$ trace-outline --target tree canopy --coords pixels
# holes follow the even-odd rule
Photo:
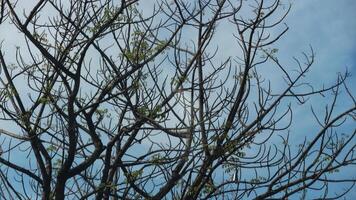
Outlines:
[[[308,74],[314,63],[315,54],[312,47],[286,62],[280,59],[275,43],[288,34],[288,25],[283,23],[292,6],[283,0],[252,1],[236,0],[165,0],[153,2],[133,0],[99,0],[65,1],[55,0],[21,1],[0,0],[0,29],[15,30],[18,45],[14,47],[7,44],[8,38],[0,38],[0,143],[0,199],[185,199],[281,199],[296,198],[307,199],[310,192],[314,192],[319,199],[342,197],[352,189],[356,180],[354,176],[343,177],[336,174],[355,165],[355,134],[356,102],[347,84],[348,72],[336,74],[334,82],[324,86],[311,84]],[[321,96],[327,99],[323,112],[310,106],[310,115],[315,122],[314,129],[303,128],[303,120],[295,120],[296,112]],[[335,192],[329,192],[334,185],[340,188]],[[343,110],[337,108],[341,104],[348,106]],[[299,141],[292,140],[296,135],[301,137]]]

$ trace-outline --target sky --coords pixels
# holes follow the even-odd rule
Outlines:
[[[286,21],[290,29],[285,38],[281,40],[281,52],[285,50],[287,54],[308,49],[308,45],[312,45],[316,53],[316,62],[313,68],[317,73],[312,75],[321,80],[331,80],[335,72],[343,72],[346,66],[350,72],[354,74],[356,70],[354,66],[356,62],[356,21],[353,19],[356,19],[356,1],[352,0],[342,0],[338,1],[328,0],[296,0],[292,1],[293,7]]]
[[[274,45],[279,49],[278,54],[278,58],[283,62],[291,64],[292,56],[301,56],[301,52],[309,50],[309,46],[312,46],[316,54],[315,62],[309,74],[309,79],[313,84],[321,86],[334,83],[337,77],[337,73],[343,73],[346,69],[353,75],[348,79],[348,83],[353,94],[356,92],[352,85],[356,85],[356,11],[356,0],[291,0],[292,6],[291,10],[285,21],[290,30]],[[315,122],[312,119],[309,107],[305,108],[300,108],[296,113],[297,125],[302,126],[309,130],[313,130]],[[16,31],[2,28],[5,26],[0,26],[0,41],[7,41],[3,45],[15,47],[13,46],[17,45]],[[326,103],[329,99],[321,98],[311,102],[307,105],[314,105],[319,102]],[[220,44],[229,46],[230,40],[223,38],[218,38]],[[356,192],[352,192],[347,196],[349,199],[356,198]],[[0,128],[4,129],[9,128],[4,122],[0,121]],[[339,104],[337,109],[342,110],[349,105]],[[347,173],[352,173],[355,178],[356,174],[351,168]],[[355,129],[355,124],[351,124],[351,130]],[[144,1],[142,5],[149,4],[149,1]],[[228,46],[225,51],[233,51]],[[321,110],[321,107],[316,108]]]
[[[300,56],[302,52],[309,52],[310,46],[312,47],[316,55],[314,63],[308,75],[308,80],[314,85],[320,87],[324,85],[327,86],[335,83],[338,73],[345,73],[346,70],[351,73],[351,77],[348,78],[347,82],[354,95],[356,88],[351,86],[356,85],[356,22],[356,12],[356,1],[352,0],[343,0],[339,1],[327,0],[291,0],[292,8],[285,21],[289,28],[288,32],[274,45],[279,49],[277,56],[280,61],[292,65],[294,64],[292,58]],[[317,102],[328,102],[330,99],[319,97],[314,101],[309,102],[312,106]],[[351,105],[346,104],[337,105],[340,110]],[[302,115],[305,114],[303,109],[299,111],[302,114],[296,119],[303,119]],[[308,125],[307,121],[301,124]]]
[[[353,95],[356,91],[356,19],[356,1],[352,0],[341,0],[337,1],[331,0],[293,0],[291,10],[285,21],[289,28],[289,30],[283,38],[276,43],[279,50],[279,59],[288,63],[292,56],[297,56],[303,51],[307,51],[310,44],[316,53],[315,62],[309,74],[309,81],[315,85],[332,84],[336,79],[337,73],[344,73],[346,69],[353,75],[347,80]],[[323,104],[330,100],[329,98],[323,98],[319,97],[312,101],[308,102],[307,106],[302,107],[296,112],[294,128],[304,128],[304,130],[316,130],[315,121],[311,115],[309,106],[313,105],[318,110],[322,112]],[[345,177],[356,176],[356,168],[354,167],[339,175]],[[354,188],[353,191],[347,195],[345,199],[356,199],[356,192]],[[339,103],[336,109],[340,111],[351,105]],[[299,141],[303,138],[299,135],[293,136],[292,134],[291,141]],[[351,131],[355,130],[355,123],[351,123],[347,131]],[[340,185],[330,190],[340,189]]]

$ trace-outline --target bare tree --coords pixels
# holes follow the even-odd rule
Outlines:
[[[337,171],[355,166],[355,100],[345,82],[349,74],[340,74],[333,85],[317,88],[310,84],[306,76],[314,61],[313,49],[294,60],[294,65],[286,65],[277,59],[278,52],[274,45],[289,29],[283,22],[291,6],[279,0],[266,1],[218,0],[190,1],[186,0],[158,1],[149,8],[142,6],[138,0],[90,0],[76,1],[42,0],[33,2],[1,0],[0,28],[17,29],[19,46],[14,48],[7,45],[8,38],[2,38],[0,57],[1,74],[0,103],[1,114],[0,199],[246,199],[286,199],[290,196],[308,198],[308,191],[315,191],[320,198],[337,198],[346,194],[355,184],[355,176],[345,178],[337,175]],[[322,95],[331,101],[326,104],[323,114],[312,107],[310,111],[316,120],[315,129],[310,130],[290,125],[302,120],[295,120],[293,110]],[[220,37],[234,38],[229,47],[216,44]],[[305,138],[299,145],[289,139],[295,135]],[[342,111],[336,106],[340,100],[350,108]],[[234,48],[234,55],[225,56],[225,48]],[[339,193],[329,192],[332,185],[339,185]],[[283,80],[277,82],[269,77],[270,72]],[[231,32],[221,30],[226,25]]]

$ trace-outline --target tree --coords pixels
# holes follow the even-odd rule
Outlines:
[[[274,45],[289,29],[283,22],[291,6],[279,0],[267,1],[218,0],[188,1],[181,0],[158,1],[150,8],[143,8],[138,0],[96,0],[72,1],[40,0],[27,5],[7,0],[1,0],[1,27],[17,30],[22,35],[16,39],[24,43],[14,49],[6,45],[7,38],[3,38],[0,54],[1,77],[0,100],[1,118],[0,197],[7,199],[152,199],[258,199],[298,197],[307,198],[309,191],[317,191],[320,198],[344,196],[355,185],[355,177],[342,178],[334,173],[355,166],[355,100],[345,81],[350,73],[340,74],[334,84],[319,88],[308,83],[307,74],[314,61],[313,49],[294,60],[293,66],[283,64],[277,57],[278,51]],[[308,130],[291,126],[295,121],[293,111],[320,95],[327,96],[330,101],[325,107],[324,114],[311,108],[318,129]],[[225,47],[214,44],[217,39],[229,35],[235,37],[229,48],[234,48],[234,56],[224,56]],[[266,69],[284,79],[278,82],[270,78],[262,70]],[[296,133],[306,139],[298,145],[289,138]],[[335,194],[328,191],[335,183],[344,189]],[[340,111],[336,106],[340,99],[350,108]],[[235,29],[229,33],[220,30],[226,25]]]

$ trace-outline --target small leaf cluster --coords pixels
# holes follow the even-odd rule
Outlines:
[[[136,170],[131,172],[127,174],[127,180],[126,178],[124,182],[127,183],[133,181],[134,181],[140,177],[141,177],[143,173],[143,169],[139,169],[141,170]]]
[[[162,108],[160,106],[156,106],[152,109],[149,109],[148,106],[142,106],[138,108],[137,111],[139,114],[149,118],[154,118],[152,119],[159,118],[165,118],[165,113],[162,112]]]

